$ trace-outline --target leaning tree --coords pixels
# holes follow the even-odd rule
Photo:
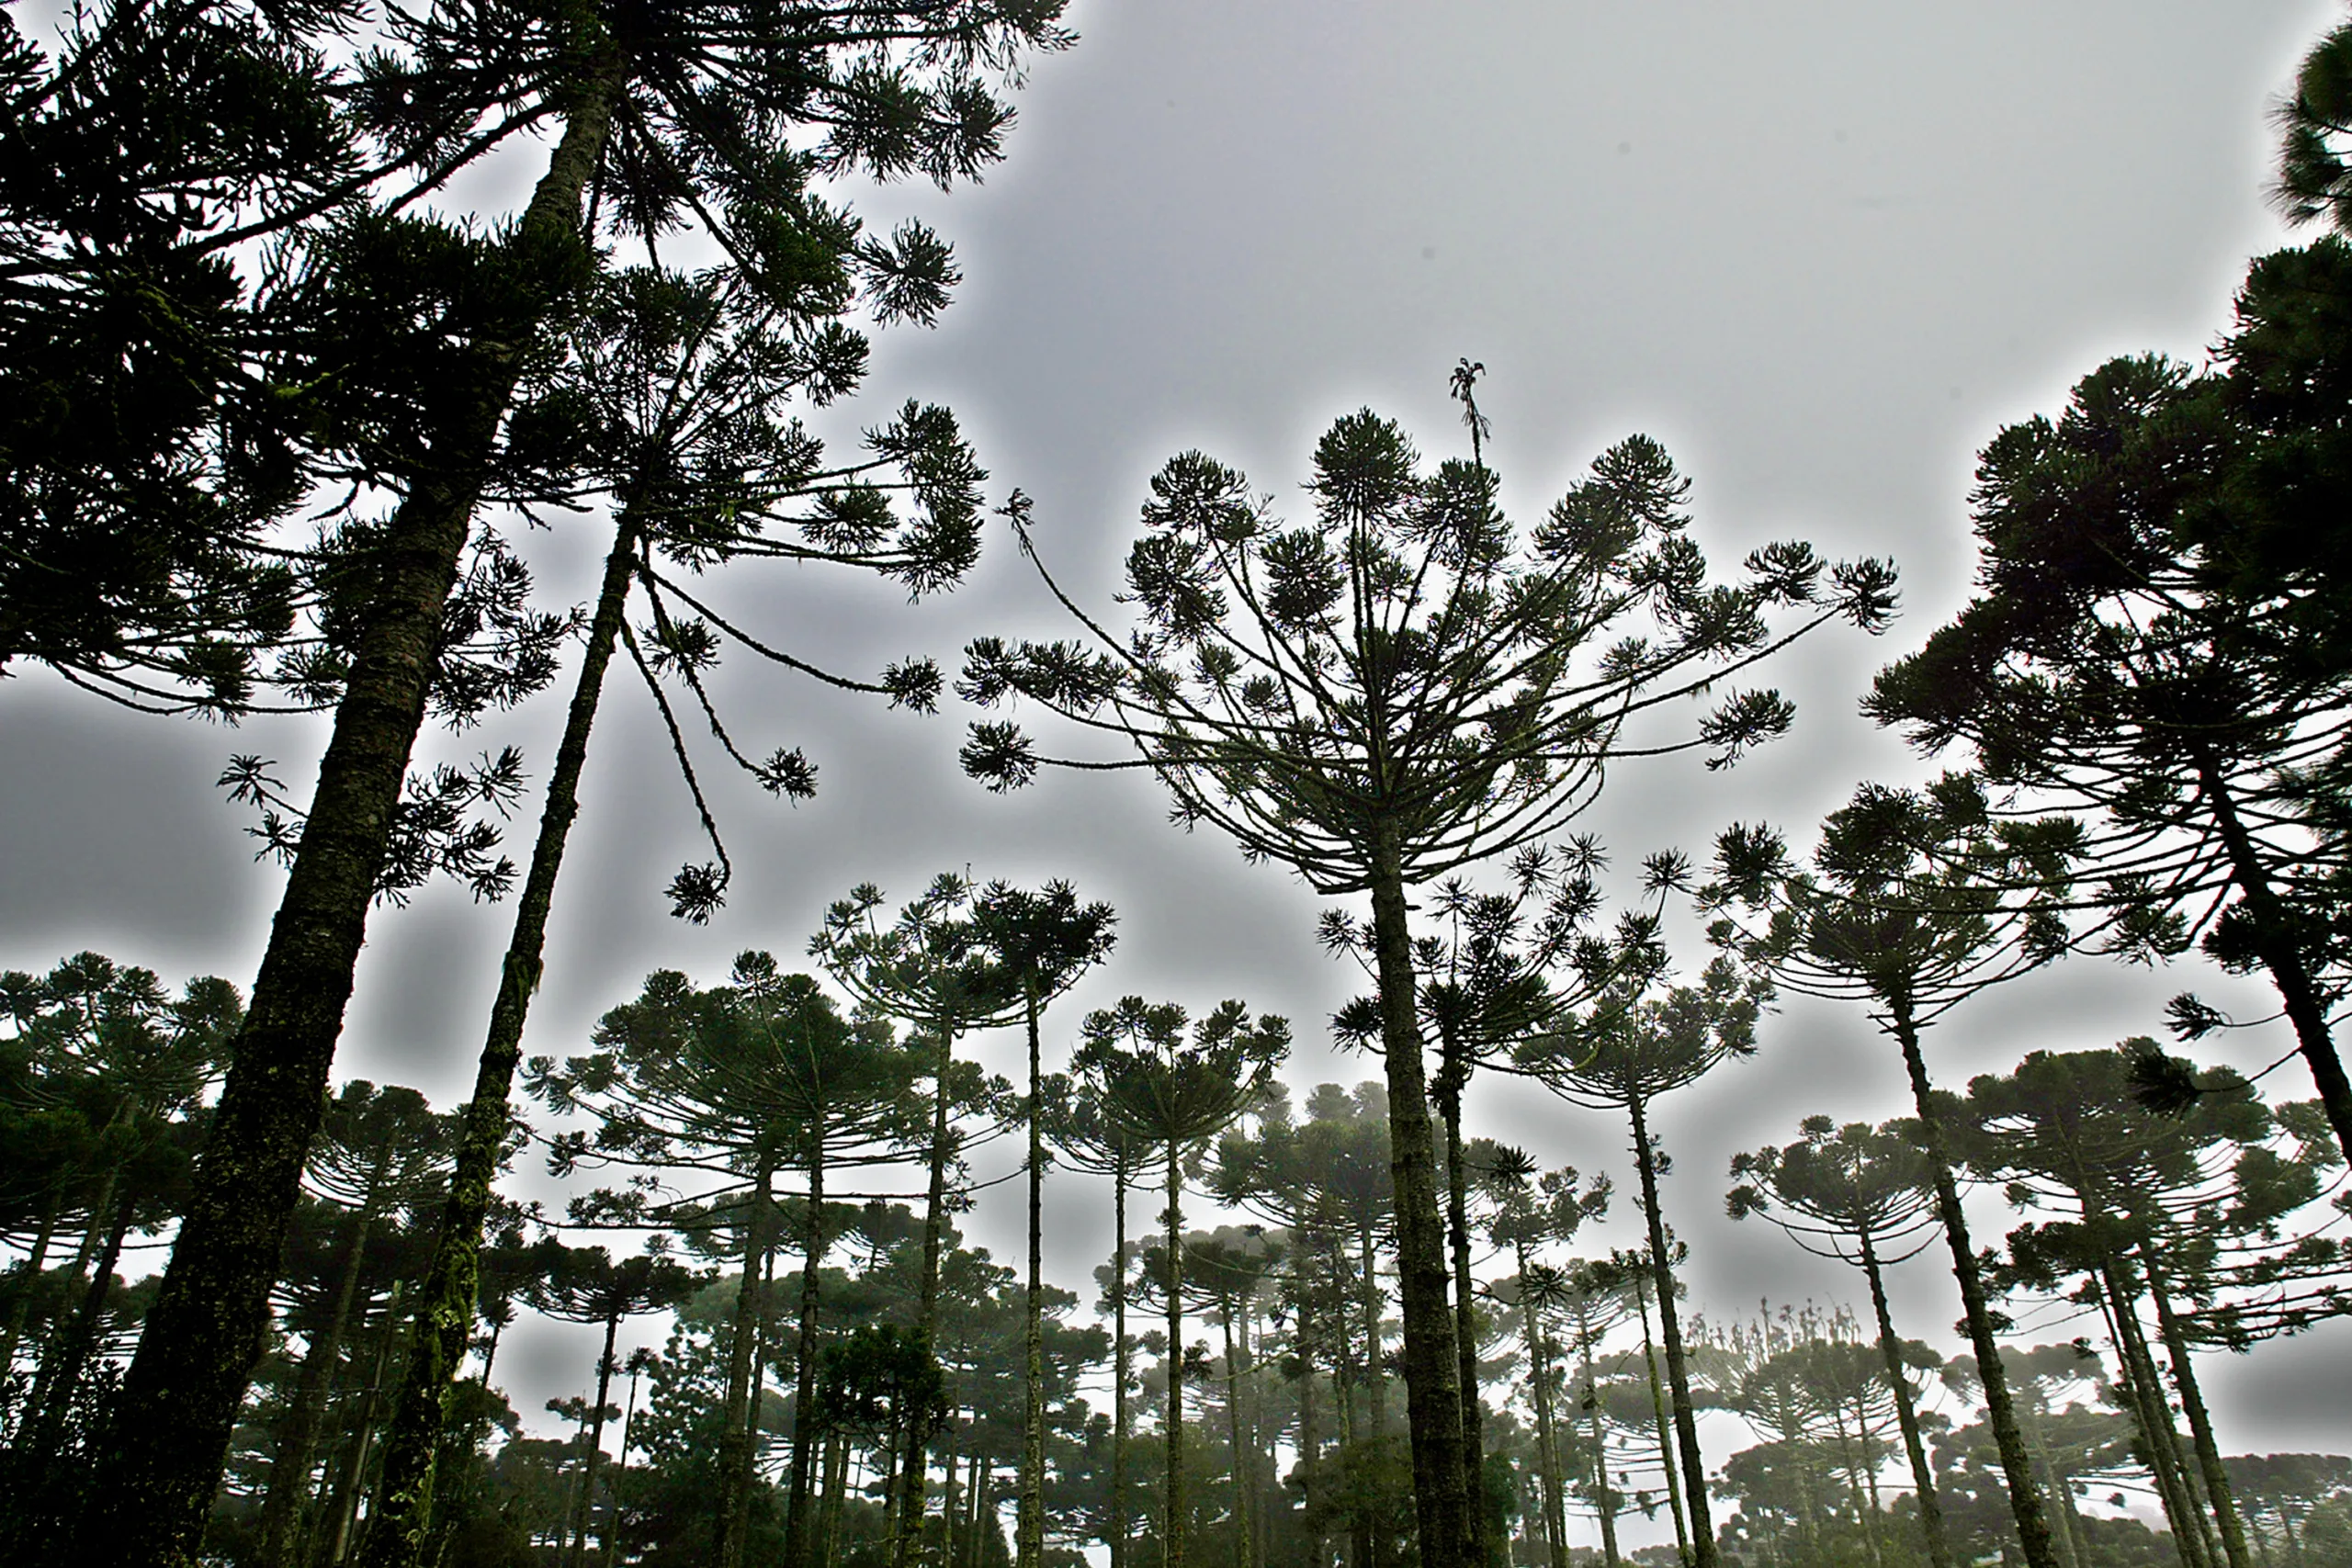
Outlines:
[[[1472,389],[1480,367],[1464,362],[1453,379],[1472,433],[1472,456],[1427,469],[1399,427],[1366,411],[1337,422],[1316,450],[1313,521],[1284,528],[1240,474],[1195,451],[1173,458],[1155,478],[1125,575],[1137,622],[1126,636],[1102,624],[1039,566],[1051,591],[1086,632],[1082,641],[971,644],[959,693],[983,705],[1026,698],[1135,756],[1074,765],[1149,768],[1175,795],[1178,819],[1226,830],[1250,856],[1293,867],[1323,896],[1368,895],[1397,1174],[1398,1249],[1416,1500],[1424,1560],[1434,1568],[1467,1568],[1472,1536],[1457,1354],[1423,1062],[1407,889],[1541,839],[1592,802],[1612,759],[1634,751],[1706,750],[1719,766],[1789,727],[1793,709],[1773,691],[1735,691],[1684,739],[1644,731],[1643,716],[1721,689],[1801,633],[1841,616],[1876,631],[1893,613],[1893,570],[1871,560],[1828,568],[1804,545],[1771,545],[1750,555],[1744,583],[1713,583],[1682,508],[1689,488],[1657,443],[1639,436],[1618,445],[1524,536],[1502,516]],[[963,755],[967,771],[1000,789],[1024,784],[1050,761],[1013,725],[978,723]],[[1019,509],[1015,529],[1037,558]]]

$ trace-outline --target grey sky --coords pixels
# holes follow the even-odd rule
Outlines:
[[[937,332],[886,333],[855,423],[910,395],[953,404],[996,479],[1035,498],[1039,536],[1063,581],[1104,608],[1148,476],[1171,453],[1200,445],[1294,506],[1315,435],[1361,403],[1401,417],[1427,452],[1460,446],[1444,377],[1462,355],[1487,365],[1481,393],[1513,514],[1532,518],[1607,444],[1635,429],[1659,436],[1694,480],[1699,536],[1724,561],[1775,536],[1898,559],[1907,613],[1883,643],[1826,630],[1779,673],[1802,707],[1796,734],[1724,779],[1676,766],[1623,769],[1595,820],[1623,863],[1759,816],[1802,829],[1860,780],[1918,767],[1852,714],[1868,674],[1959,605],[1970,564],[1965,506],[1973,454],[2001,423],[2056,406],[2069,383],[2110,354],[2154,348],[2194,359],[2221,332],[2245,258],[2282,240],[2261,201],[2270,99],[2335,7],[2320,0],[1948,5],[1207,0],[1124,6],[1078,3],[1079,47],[1035,70],[1006,163],[981,190],[860,193],[869,221],[918,211],[956,240],[967,280]],[[648,704],[616,680],[601,727],[526,1050],[562,1055],[657,965],[712,979],[747,945],[795,961],[825,901],[867,879],[901,897],[938,869],[1073,882],[1122,911],[1118,958],[1055,1022],[1128,990],[1206,1005],[1229,995],[1294,1016],[1306,1041],[1292,1082],[1374,1073],[1325,1049],[1321,1021],[1356,986],[1312,943],[1313,898],[1214,838],[1180,835],[1147,781],[1064,779],[1000,800],[956,775],[961,716],[918,720],[741,667],[727,679],[751,741],[802,745],[820,767],[820,797],[795,810],[720,783],[739,875],[731,908],[707,931],[668,920],[658,890],[680,861],[704,858]],[[209,784],[229,750],[260,750],[305,787],[320,725],[258,721],[237,732],[118,716],[37,674],[0,689],[0,964],[38,968],[85,945],[164,971],[251,978],[277,889]],[[1660,1117],[1678,1167],[1666,1199],[1693,1249],[1692,1296],[1711,1313],[1746,1313],[1758,1297],[1854,1301],[1854,1280],[1801,1261],[1775,1232],[1719,1218],[1729,1154],[1791,1136],[1806,1112],[1880,1119],[1904,1109],[1898,1065],[1858,1015],[1798,1005],[1766,1024],[1761,1052]],[[442,888],[376,918],[337,1073],[406,1081],[449,1104],[469,1080],[508,918]],[[985,630],[1064,632],[1013,552],[1000,547],[954,599],[910,611],[891,593],[750,572],[719,596],[798,650],[862,671]],[[2081,963],[1958,1015],[1929,1041],[1946,1079],[2150,1030],[2182,975],[2126,976]],[[2343,1448],[2352,1336],[2341,1325],[2212,1369],[2231,1449]],[[1621,1130],[1510,1091],[1473,1094],[1475,1124],[1629,1183]],[[1057,1276],[1075,1283],[1109,1246],[1104,1195],[1072,1179],[1055,1189]],[[594,1348],[558,1335],[510,1362],[519,1408],[577,1388]],[[1951,1279],[1925,1258],[1905,1269],[1897,1307],[1906,1331],[1952,1345]],[[552,592],[587,593],[594,527],[532,545]],[[542,770],[558,698],[437,749],[456,753],[517,736]],[[976,1218],[981,1239],[1013,1251],[1010,1187]]]

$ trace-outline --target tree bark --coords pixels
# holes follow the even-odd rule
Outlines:
[[[434,469],[418,477],[393,513],[375,560],[376,592],[365,616],[295,856],[175,1244],[106,1442],[79,1540],[84,1557],[135,1568],[187,1562],[200,1539],[252,1368],[266,1342],[268,1302],[310,1144],[319,1124],[365,927],[432,679],[443,614],[526,346],[538,333],[544,299],[474,344],[475,384],[454,389]],[[601,153],[626,64],[609,49],[580,85],[562,137],[512,243],[558,280],[572,273],[582,254],[580,196]]]
[[[1129,1428],[1129,1382],[1131,1374],[1131,1351],[1126,1329],[1127,1241],[1126,1220],[1127,1173],[1123,1151],[1114,1161],[1114,1251],[1111,1291],[1114,1323],[1114,1374],[1112,1490],[1109,1513],[1112,1537],[1108,1544],[1110,1568],[1125,1568],[1130,1529],[1127,1508],[1126,1462]]]
[[[1422,1568],[1474,1568],[1476,1562],[1463,1458],[1463,1417],[1456,1328],[1448,1296],[1447,1267],[1435,1175],[1435,1153],[1419,1035],[1408,910],[1396,828],[1385,822],[1377,825],[1371,860],[1370,893],[1389,1110],[1396,1253],[1404,1333],[1404,1368]]]
[[[391,1416],[378,1495],[359,1558],[362,1568],[420,1568],[432,1517],[440,1452],[458,1373],[479,1313],[480,1255],[491,1192],[512,1122],[511,1091],[528,1010],[542,976],[545,934],[556,883],[578,807],[578,791],[605,678],[621,626],[637,558],[637,526],[626,508],[606,559],[596,607],[549,779],[533,854],[521,893],[471,1095],[464,1111],[455,1163],[404,1374]]]
[[[1567,1550],[1565,1535],[1565,1514],[1553,1408],[1550,1395],[1548,1359],[1544,1353],[1534,1302],[1528,1287],[1528,1260],[1523,1242],[1515,1247],[1524,1353],[1528,1361],[1532,1404],[1536,1415],[1539,1494],[1549,1568],[1567,1568]]]
[[[2029,1568],[2058,1568],[2047,1511],[2031,1472],[2031,1464],[1997,1347],[1981,1273],[1961,1203],[1948,1140],[1936,1111],[1909,998],[1899,996],[1888,998],[1888,1023],[1901,1048],[1935,1185],[1939,1214],[1947,1237],[1992,1426],[2013,1513]]]
[[[954,1035],[943,1028],[939,1041],[926,1204],[923,1275],[921,1282],[917,1330],[926,1348],[935,1340],[938,1327],[941,1257],[944,1238],[946,1171],[950,1149],[949,1101]],[[905,1451],[899,1456],[898,1473],[888,1491],[888,1568],[906,1568],[921,1532],[927,1464],[925,1435],[910,1423]]]
[[[1650,1265],[1657,1293],[1675,1427],[1684,1483],[1684,1503],[1690,1522],[1690,1551],[1694,1568],[1715,1568],[1718,1557],[1708,1506],[1704,1462],[1699,1443],[1676,1303],[1671,1258],[1668,1255],[1657,1180],[1656,1163],[1640,1095],[1628,1099],[1649,1242]]]

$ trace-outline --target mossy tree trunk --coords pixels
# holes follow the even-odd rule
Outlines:
[[[135,1568],[187,1562],[201,1537],[253,1366],[266,1343],[269,1301],[308,1150],[322,1116],[336,1042],[438,650],[443,614],[526,349],[553,296],[590,264],[581,232],[581,194],[600,158],[626,67],[617,51],[607,47],[571,94],[563,135],[511,243],[518,262],[542,283],[512,319],[476,340],[468,384],[453,389],[432,469],[415,478],[374,550],[374,595],[365,613],[300,840],[175,1244],[102,1452],[80,1541],[85,1558]]]
[[[1408,908],[1396,829],[1385,821],[1376,825],[1370,863],[1374,943],[1389,1110],[1396,1240],[1403,1325],[1403,1359],[1422,1568],[1474,1568],[1473,1514],[1464,1459],[1464,1425],[1456,1325],[1448,1297],[1448,1272],[1435,1172],[1434,1136],[1419,1033]]]
[[[361,1568],[419,1568],[432,1523],[435,1486],[456,1380],[479,1314],[480,1257],[491,1191],[512,1123],[511,1093],[528,1010],[543,973],[545,937],[555,886],[578,808],[578,790],[605,674],[621,628],[637,559],[638,530],[625,508],[605,566],[599,594],[548,787],[532,857],[520,897],[471,1095],[463,1113],[456,1158],[401,1385],[394,1406],[376,1505],[360,1554]]]

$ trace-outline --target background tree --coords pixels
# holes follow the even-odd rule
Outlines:
[[[1726,682],[1804,630],[1842,615],[1875,631],[1892,612],[1892,572],[1876,561],[1826,569],[1804,546],[1773,546],[1753,554],[1746,584],[1712,585],[1681,508],[1689,488],[1657,444],[1638,436],[1611,450],[1530,536],[1519,536],[1499,513],[1472,391],[1477,367],[1464,363],[1453,381],[1473,436],[1473,457],[1426,472],[1400,429],[1367,412],[1340,420],[1317,446],[1312,523],[1283,529],[1240,476],[1196,451],[1174,458],[1155,479],[1126,576],[1141,620],[1132,638],[1113,635],[1046,578],[1088,634],[1086,644],[973,642],[959,693],[986,705],[1023,695],[1134,750],[1175,795],[1180,820],[1222,828],[1250,855],[1291,866],[1325,896],[1369,895],[1397,1176],[1398,1251],[1420,1547],[1430,1568],[1459,1568],[1470,1559],[1470,1483],[1462,1465],[1462,1399],[1421,1054],[1406,889],[1540,839],[1589,803],[1618,749],[1659,750],[1626,739],[1635,716]],[[1733,694],[1683,743],[1724,762],[1789,726],[1792,710],[1775,693]],[[978,724],[964,754],[967,770],[1002,789],[1026,782],[1046,760],[1010,724]],[[1767,617],[1785,605],[1802,620],[1775,632]]]
[[[1931,1180],[1924,1155],[1902,1123],[1851,1123],[1838,1129],[1828,1117],[1814,1116],[1801,1122],[1801,1142],[1734,1156],[1729,1173],[1741,1183],[1729,1193],[1726,1208],[1734,1220],[1760,1214],[1808,1250],[1861,1267],[1871,1289],[1880,1355],[1913,1476],[1922,1534],[1932,1568],[1950,1568],[1951,1559],[1906,1369],[1905,1345],[1895,1334],[1883,1281],[1883,1266],[1914,1257],[1930,1242]]]
[[[1767,829],[1734,829],[1719,840],[1715,879],[1701,891],[1702,902],[1719,911],[1712,938],[1747,951],[1787,990],[1863,1004],[1901,1049],[1940,1223],[1951,1257],[2004,1479],[2029,1568],[2057,1568],[2050,1524],[2004,1376],[1984,1275],[1961,1204],[1956,1173],[1960,1152],[1928,1074],[1919,1038],[1923,1028],[1979,990],[2036,968],[2067,948],[2067,872],[2080,833],[2071,818],[1996,819],[1979,780],[1948,773],[1922,791],[1866,785],[1826,821],[1811,874],[1789,864],[1780,837]]]
[[[1122,1123],[1132,1135],[1157,1146],[1166,1166],[1167,1234],[1164,1277],[1158,1282],[1165,1294],[1169,1337],[1163,1552],[1166,1568],[1182,1568],[1185,1541],[1182,1392],[1183,1382],[1182,1208],[1183,1166],[1247,1109],[1289,1048],[1288,1022],[1273,1016],[1253,1020],[1243,1003],[1227,1000],[1194,1024],[1176,1003],[1148,1004],[1137,996],[1087,1016],[1075,1066],[1095,1081],[1106,1118]]]

